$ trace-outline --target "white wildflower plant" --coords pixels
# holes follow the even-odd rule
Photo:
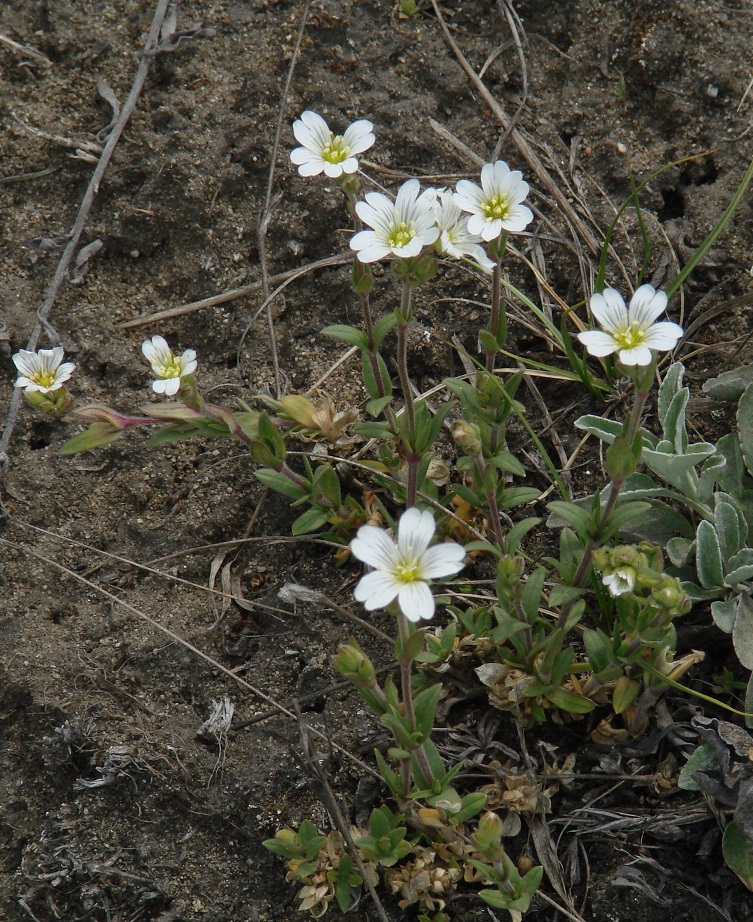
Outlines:
[[[394,202],[388,196],[378,192],[367,192],[364,201],[359,201],[355,206],[358,217],[371,229],[358,232],[351,239],[351,248],[356,251],[359,262],[370,263],[389,257],[410,258],[417,257],[425,247],[434,244],[440,235],[433,204],[436,194],[434,188],[420,192],[420,182],[416,179],[410,179],[401,186]]]
[[[529,185],[524,180],[520,171],[510,169],[505,161],[484,164],[481,173],[481,187],[469,180],[459,180],[454,197],[457,204],[462,210],[469,213],[468,229],[471,234],[478,235],[486,241],[496,240],[504,232],[521,233],[533,219],[533,212],[523,203],[529,193]]]
[[[676,323],[667,321],[657,322],[657,318],[666,310],[668,298],[664,292],[655,290],[651,285],[646,284],[639,287],[632,296],[629,307],[626,306],[621,294],[613,288],[607,288],[601,293],[595,293],[590,300],[590,309],[593,316],[603,329],[580,332],[578,338],[591,356],[604,357],[615,353],[623,366],[646,366],[652,363],[654,351],[671,351],[683,334],[683,328]]]
[[[155,392],[167,396],[173,396],[178,393],[183,379],[193,374],[197,368],[196,351],[192,349],[185,350],[182,355],[177,356],[173,353],[165,339],[157,334],[142,344],[142,351],[145,357],[149,362],[156,380],[152,381],[152,387]]]
[[[336,135],[329,127],[323,117],[312,111],[305,111],[293,125],[293,131],[296,139],[302,146],[295,148],[290,155],[291,161],[296,165],[301,176],[308,177],[323,173],[330,178],[338,178],[345,174],[352,174],[358,171],[359,165],[356,155],[362,153],[371,147],[375,141],[372,122],[365,120],[359,120],[351,124],[342,135]]]
[[[50,393],[59,389],[71,376],[76,367],[74,363],[67,362],[63,363],[64,351],[62,347],[57,346],[51,349],[41,349],[34,352],[22,349],[12,357],[19,374],[15,382],[15,387],[23,388],[26,393],[38,392],[42,394]]]
[[[435,245],[441,254],[460,260],[469,259],[486,273],[491,273],[495,264],[483,248],[481,235],[471,233],[468,227],[469,218],[460,208],[451,192],[445,189],[436,190],[433,204],[439,235]]]
[[[354,556],[375,569],[360,580],[355,590],[355,598],[370,611],[385,608],[396,599],[403,614],[412,622],[431,619],[435,611],[435,603],[428,581],[456,574],[464,566],[465,549],[457,543],[448,541],[430,546],[436,527],[434,517],[430,512],[412,507],[403,514],[399,522],[396,542],[382,529],[369,525],[362,526],[349,546]]]

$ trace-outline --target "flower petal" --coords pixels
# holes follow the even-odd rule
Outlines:
[[[344,143],[349,147],[351,154],[361,153],[370,148],[375,142],[375,136],[373,133],[373,125],[370,121],[363,119],[352,123],[346,130],[343,136]]]
[[[391,575],[380,571],[374,571],[361,578],[354,591],[354,595],[357,601],[362,602],[369,611],[385,607],[391,603],[399,593],[400,586]]]
[[[666,309],[668,299],[666,293],[662,291],[656,291],[649,283],[639,287],[632,296],[629,308],[629,316],[631,323],[636,323],[642,329],[647,330]]]
[[[611,335],[605,332],[593,330],[594,331],[585,331],[578,334],[578,339],[586,348],[589,354],[593,356],[600,357],[609,355],[616,351],[618,346]]]
[[[666,321],[653,324],[645,335],[644,344],[653,349],[661,351],[668,351],[674,348],[678,341],[682,336],[684,332],[682,327],[673,322]]]
[[[627,309],[620,293],[611,288],[605,288],[603,293],[595,293],[591,296],[589,304],[592,315],[602,328],[612,333],[627,323]]]
[[[430,547],[423,555],[422,575],[427,579],[434,579],[454,575],[464,566],[465,548],[454,542],[447,542]]]
[[[645,345],[639,345],[632,348],[619,350],[618,356],[619,360],[623,365],[630,366],[647,366],[652,360],[652,353],[650,348]]]
[[[533,212],[525,205],[515,204],[510,207],[506,218],[501,222],[504,229],[510,232],[518,233],[524,230],[533,220]]]
[[[364,525],[359,528],[356,538],[351,541],[350,548],[354,556],[361,561],[379,570],[392,570],[396,557],[396,548],[394,542],[384,530],[372,525]]]
[[[430,620],[435,612],[435,603],[431,591],[426,583],[421,581],[416,581],[402,585],[398,594],[398,603],[403,613],[410,621],[415,622],[422,620]]]
[[[430,512],[412,507],[403,514],[399,522],[397,545],[400,556],[409,556],[415,558],[421,557],[428,547],[434,535],[436,527],[434,517]]]

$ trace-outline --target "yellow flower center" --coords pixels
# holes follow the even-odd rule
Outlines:
[[[418,561],[407,554],[394,568],[394,576],[397,582],[404,583],[412,583],[422,580],[422,569]]]
[[[645,340],[645,332],[637,323],[631,323],[616,330],[612,335],[620,350],[627,350],[632,349],[643,344]]]
[[[47,369],[35,372],[31,377],[31,380],[36,384],[44,388],[50,388],[55,383],[56,377],[55,372]]]
[[[344,161],[350,156],[350,147],[346,145],[342,136],[331,135],[329,142],[321,149],[321,155],[324,160],[330,163],[336,164]]]
[[[171,354],[159,368],[157,373],[160,378],[165,379],[169,379],[177,377],[181,377],[182,371],[182,364],[178,358]]]
[[[415,234],[414,230],[403,221],[399,224],[393,225],[388,236],[387,241],[390,246],[395,249],[400,249],[409,243],[413,238]]]
[[[483,206],[484,215],[488,218],[493,219],[500,219],[504,220],[508,215],[510,208],[510,204],[506,197],[502,195],[494,195],[485,202]]]

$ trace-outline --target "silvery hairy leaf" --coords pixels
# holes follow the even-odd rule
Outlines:
[[[719,540],[715,528],[710,522],[704,520],[699,524],[696,535],[696,568],[701,585],[706,589],[715,589],[724,585],[724,576],[721,550]]]

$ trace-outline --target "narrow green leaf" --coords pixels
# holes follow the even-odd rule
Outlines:
[[[336,324],[325,327],[322,331],[324,335],[344,341],[363,350],[368,350],[369,343],[366,334],[361,330],[352,326],[341,324]]]
[[[312,507],[296,519],[292,524],[291,531],[294,536],[308,534],[316,530],[326,523],[331,514],[329,510],[324,510],[319,507]]]

